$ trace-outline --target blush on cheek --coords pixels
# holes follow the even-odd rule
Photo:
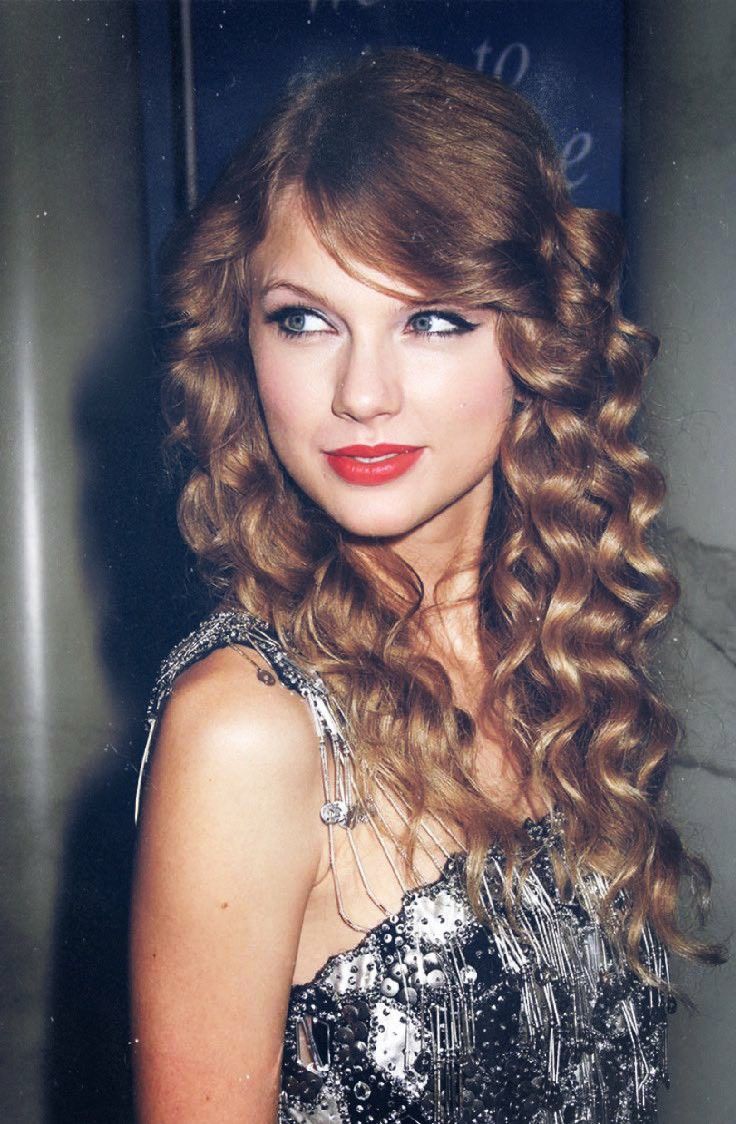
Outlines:
[[[288,426],[290,415],[299,415],[296,408],[293,387],[278,369],[270,370],[268,365],[262,363],[256,366],[256,383],[260,400],[269,429],[284,426]]]
[[[470,393],[466,392],[461,400],[449,405],[450,410],[464,425],[476,420],[496,430],[503,425],[511,413],[513,399],[510,385],[497,384],[490,387],[486,383],[471,389]]]
[[[258,382],[259,397],[266,417],[274,420],[283,416],[288,416],[289,410],[289,397],[284,389],[273,383],[269,384],[266,379]]]

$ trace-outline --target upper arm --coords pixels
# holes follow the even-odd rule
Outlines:
[[[181,677],[166,708],[152,761],[139,833],[132,911],[131,948],[132,1004],[138,1110],[142,1124],[270,1121],[275,1118],[284,1024],[302,920],[321,856],[319,759],[309,713],[299,697],[279,687],[267,687],[248,674],[235,652],[216,652]]]

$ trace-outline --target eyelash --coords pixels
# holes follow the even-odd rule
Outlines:
[[[423,309],[411,314],[410,321],[418,317],[431,315],[446,320],[455,325],[455,330],[433,331],[419,330],[415,333],[420,336],[434,338],[438,337],[443,338],[455,335],[461,335],[474,330],[479,324],[468,321],[454,312],[438,309]],[[283,338],[296,341],[318,333],[308,332],[298,332],[284,328],[284,322],[290,315],[305,313],[323,318],[320,313],[305,306],[286,306],[269,313],[266,317],[266,323],[276,323],[279,335]]]

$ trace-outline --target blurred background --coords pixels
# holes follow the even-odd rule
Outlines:
[[[175,485],[161,465],[156,364],[156,259],[166,231],[203,190],[293,75],[379,43],[417,46],[502,78],[537,104],[560,144],[576,203],[619,211],[631,246],[624,298],[628,313],[662,336],[663,349],[649,380],[645,425],[649,446],[670,477],[670,490],[662,530],[683,585],[683,600],[662,657],[662,679],[687,728],[670,785],[673,812],[690,845],[708,857],[714,870],[714,934],[728,937],[736,914],[736,394],[734,189],[736,185],[736,16],[731,0],[242,0],[1,0],[0,5],[0,259],[0,419],[2,535],[0,549],[0,746],[3,768],[0,802],[0,1120],[21,1124],[131,1124],[126,962],[134,796],[146,697],[162,654],[197,621],[204,599],[175,529]],[[671,1023],[672,1086],[661,1099],[662,1124],[729,1124],[736,1119],[734,964],[712,971],[675,968],[698,1008],[680,1007]]]

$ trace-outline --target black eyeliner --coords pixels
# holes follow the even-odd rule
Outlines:
[[[479,322],[472,322],[454,311],[438,308],[421,308],[412,314],[410,320],[418,316],[427,315],[431,315],[446,320],[460,330],[457,334],[463,334],[471,332],[481,325]],[[439,331],[437,332],[419,332],[419,334],[429,336],[448,336],[456,333],[445,331]]]
[[[290,315],[314,315],[321,319],[325,325],[329,327],[329,323],[322,313],[310,307],[302,305],[285,305],[264,314],[264,323],[276,323],[278,333],[282,338],[294,341],[304,339],[315,333],[291,330],[285,326],[284,322]]]
[[[450,331],[417,331],[417,335],[445,337],[455,334],[463,334],[471,332],[480,326],[479,322],[469,321],[458,313],[446,309],[430,308],[419,308],[408,317],[408,323],[421,315],[432,316],[445,320],[458,329],[457,333]],[[265,314],[265,323],[276,323],[281,333],[286,336],[294,338],[312,333],[295,332],[284,327],[282,322],[286,317],[296,314],[307,314],[316,316],[328,323],[323,314],[313,308],[302,305],[285,305]]]

